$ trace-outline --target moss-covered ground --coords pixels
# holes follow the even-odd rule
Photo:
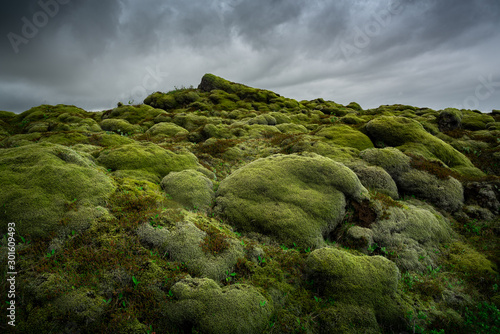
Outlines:
[[[365,110],[355,102],[345,105],[319,99],[298,102],[270,91],[252,88],[207,74],[199,86],[153,93],[141,105],[123,105],[97,113],[66,105],[41,105],[19,114],[0,111],[0,203],[1,333],[417,333],[421,334],[500,333],[500,113],[480,114],[474,111],[450,109],[441,111],[398,104]],[[15,242],[15,298],[9,297],[8,255],[12,252],[10,241]],[[15,300],[15,328],[7,324],[10,301]],[[458,194],[449,198],[446,186]],[[311,229],[313,238],[300,234]],[[287,228],[278,228],[285,218]]]

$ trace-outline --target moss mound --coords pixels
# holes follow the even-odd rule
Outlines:
[[[377,322],[384,326],[402,327],[401,321],[402,311],[396,301],[396,295],[400,274],[398,269],[394,263],[380,256],[369,257],[352,255],[344,251],[333,248],[322,248],[311,252],[307,259],[306,263],[310,277],[314,280],[315,285],[327,296],[334,298],[340,305],[355,305],[365,309],[370,320],[366,321],[372,331],[378,332],[380,328],[375,327]],[[338,327],[345,326],[355,318],[356,312],[349,313],[349,319]]]
[[[116,108],[92,113],[71,105],[42,105],[18,114],[0,111],[0,260],[3,269],[16,259],[16,327],[19,332],[90,333],[450,333],[493,332],[498,326],[500,246],[498,242],[500,203],[500,111],[489,113],[449,108],[438,111],[406,105],[386,105],[366,110],[353,101],[347,105],[321,99],[297,101],[267,90],[254,88],[206,73],[198,87],[181,88],[150,94],[141,105],[118,104]],[[4,276],[0,290],[9,292],[10,283]],[[2,319],[10,312],[5,306],[0,312]],[[0,332],[9,332],[8,324],[2,323]]]
[[[386,145],[400,148],[403,152],[407,151],[415,154],[419,154],[430,160],[433,159],[439,160],[446,165],[460,173],[464,173],[476,175],[482,174],[480,171],[476,170],[468,158],[456,150],[450,145],[437,138],[425,131],[424,127],[417,121],[405,117],[393,116],[381,116],[367,123],[366,128],[370,136]]]
[[[292,155],[277,155],[255,161],[241,168],[222,181],[216,195],[216,210],[225,216],[237,227],[246,231],[253,231],[272,235],[280,241],[290,245],[294,242],[302,246],[317,246],[323,244],[323,236],[333,230],[342,219],[345,211],[346,197],[361,200],[366,197],[366,190],[353,172],[343,165],[317,155],[306,156]]]
[[[272,305],[253,287],[246,285],[234,285],[221,288],[211,279],[186,278],[175,284],[172,288],[172,292],[176,301],[168,311],[168,316],[173,322],[186,329],[196,328],[204,333],[261,333],[267,325],[273,311]]]
[[[4,212],[0,219],[3,234],[7,231],[7,223],[16,222],[17,233],[23,236],[30,235],[35,238],[43,238],[60,229],[62,220],[67,219],[70,211],[82,209],[81,215],[90,213],[83,208],[94,208],[103,204],[108,196],[116,189],[110,178],[88,158],[64,146],[47,143],[41,143],[26,146],[0,150],[0,178],[3,190],[0,195],[0,202],[4,204]],[[68,228],[84,228],[77,224],[79,220],[75,217],[66,222]],[[100,215],[94,211],[95,216]]]
[[[97,162],[111,171],[124,170],[138,170],[148,172],[152,174],[156,177],[156,182],[160,182],[162,178],[172,171],[180,171],[186,169],[194,168],[198,167],[197,159],[193,154],[187,153],[181,153],[177,154],[164,149],[157,145],[152,143],[133,143],[114,148],[108,149],[102,152],[97,159]]]

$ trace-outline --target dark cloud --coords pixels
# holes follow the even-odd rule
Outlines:
[[[138,102],[155,90],[169,91],[174,86],[197,85],[203,73],[211,72],[245,84],[274,90],[283,95],[299,99],[322,97],[342,103],[357,101],[365,107],[375,107],[381,104],[403,103],[440,108],[453,105],[489,110],[500,106],[500,70],[496,60],[500,47],[500,3],[496,0],[359,0],[355,1],[299,0],[151,0],[139,1],[127,0],[87,1],[65,0],[26,0],[9,2],[0,13],[0,108],[19,112],[42,103],[64,103],[75,104],[87,109],[103,109],[112,107],[118,100]],[[491,73],[491,95],[475,96],[476,87]],[[25,27],[26,23],[35,25],[36,33]]]

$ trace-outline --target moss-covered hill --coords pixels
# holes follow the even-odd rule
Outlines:
[[[42,105],[19,114],[0,112],[0,213],[2,291],[10,289],[7,272],[16,270],[15,299],[2,292],[1,332],[14,332],[7,322],[7,304],[14,299],[17,333],[479,333],[500,333],[499,247],[500,218],[500,110],[485,115],[477,111],[448,109],[438,111],[399,104],[366,110],[354,102],[346,106],[321,99],[299,102],[266,90],[256,89],[206,74],[198,87],[151,94],[141,105],[124,105],[102,112],[89,112],[69,105]],[[9,240],[16,243],[15,269],[8,269]]]

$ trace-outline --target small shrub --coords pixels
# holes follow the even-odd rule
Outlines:
[[[472,333],[483,334],[489,334],[500,333],[500,311],[494,304],[490,304],[486,302],[482,302],[477,304],[475,308],[472,309],[466,308],[464,316],[466,328]]]

